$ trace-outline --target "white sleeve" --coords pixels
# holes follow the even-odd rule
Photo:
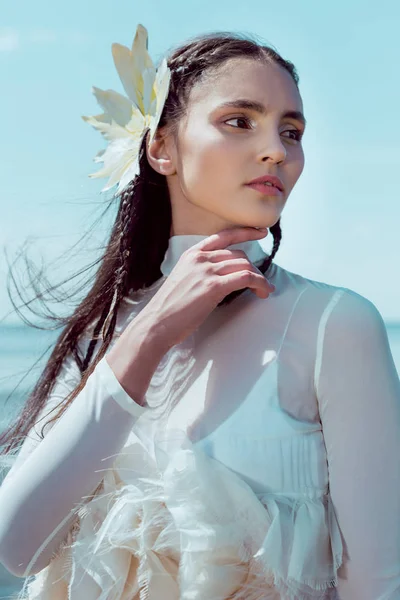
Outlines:
[[[104,473],[114,462],[117,454],[124,445],[136,420],[147,408],[135,403],[120,384],[104,356],[89,377],[85,386],[55,424],[50,424],[48,433],[44,428],[44,440],[38,437],[44,422],[37,422],[22,446],[16,461],[0,486],[0,561],[14,576],[25,577],[37,573],[46,567],[76,520],[76,507],[84,503],[84,498],[93,494],[103,479]],[[65,360],[52,392],[41,415],[64,399],[80,381],[79,369],[70,354]]]
[[[320,322],[315,377],[315,384],[328,459],[330,492],[344,542],[344,563],[339,570],[338,592],[341,600],[400,600],[400,383],[390,348],[386,328],[380,313],[371,301],[351,290],[341,289],[336,291]]]

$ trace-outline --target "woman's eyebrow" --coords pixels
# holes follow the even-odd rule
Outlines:
[[[218,108],[236,108],[249,109],[264,115],[267,113],[266,107],[260,102],[246,99],[236,99],[238,100],[229,101],[225,102],[218,106]],[[304,115],[301,111],[289,110],[282,114],[282,118],[290,118],[298,120],[305,126],[307,122]]]

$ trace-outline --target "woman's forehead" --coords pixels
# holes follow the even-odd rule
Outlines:
[[[274,63],[254,59],[246,57],[230,59],[219,68],[204,75],[198,83],[194,85],[190,95],[189,109],[194,110],[206,110],[211,111],[230,102],[245,98],[272,108],[279,106],[287,110],[293,110],[302,111],[302,100],[297,87],[290,73],[282,67]]]

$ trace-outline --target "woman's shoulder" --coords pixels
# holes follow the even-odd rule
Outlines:
[[[371,299],[351,288],[311,278],[278,265],[274,263],[275,269],[271,278],[274,284],[283,291],[306,292],[306,303],[310,306],[317,305],[325,309],[325,317],[333,313],[336,322],[344,327],[359,328],[372,323],[381,325],[383,318],[377,307]]]

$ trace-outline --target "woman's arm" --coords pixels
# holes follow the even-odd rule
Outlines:
[[[350,290],[338,290],[326,310],[321,322],[316,364],[315,384],[328,459],[330,491],[348,558],[339,570],[338,592],[341,600],[400,600],[400,383],[391,352],[383,319],[372,302]]]
[[[22,447],[15,463],[0,487],[0,560],[8,570],[16,576],[25,577],[36,573],[46,567],[76,518],[76,513],[71,511],[96,489],[126,441],[134,423],[147,408],[135,402],[125,390],[137,391],[134,398],[143,398],[152,376],[162,356],[160,349],[151,336],[146,344],[146,335],[137,328],[128,327],[109,353],[99,362],[83,389],[56,423],[41,441],[36,432],[41,430],[43,422],[37,423]],[[80,381],[80,371],[70,354],[65,360],[43,414],[48,414],[49,407],[54,406],[68,395]],[[111,367],[115,365],[120,374],[118,379]]]

